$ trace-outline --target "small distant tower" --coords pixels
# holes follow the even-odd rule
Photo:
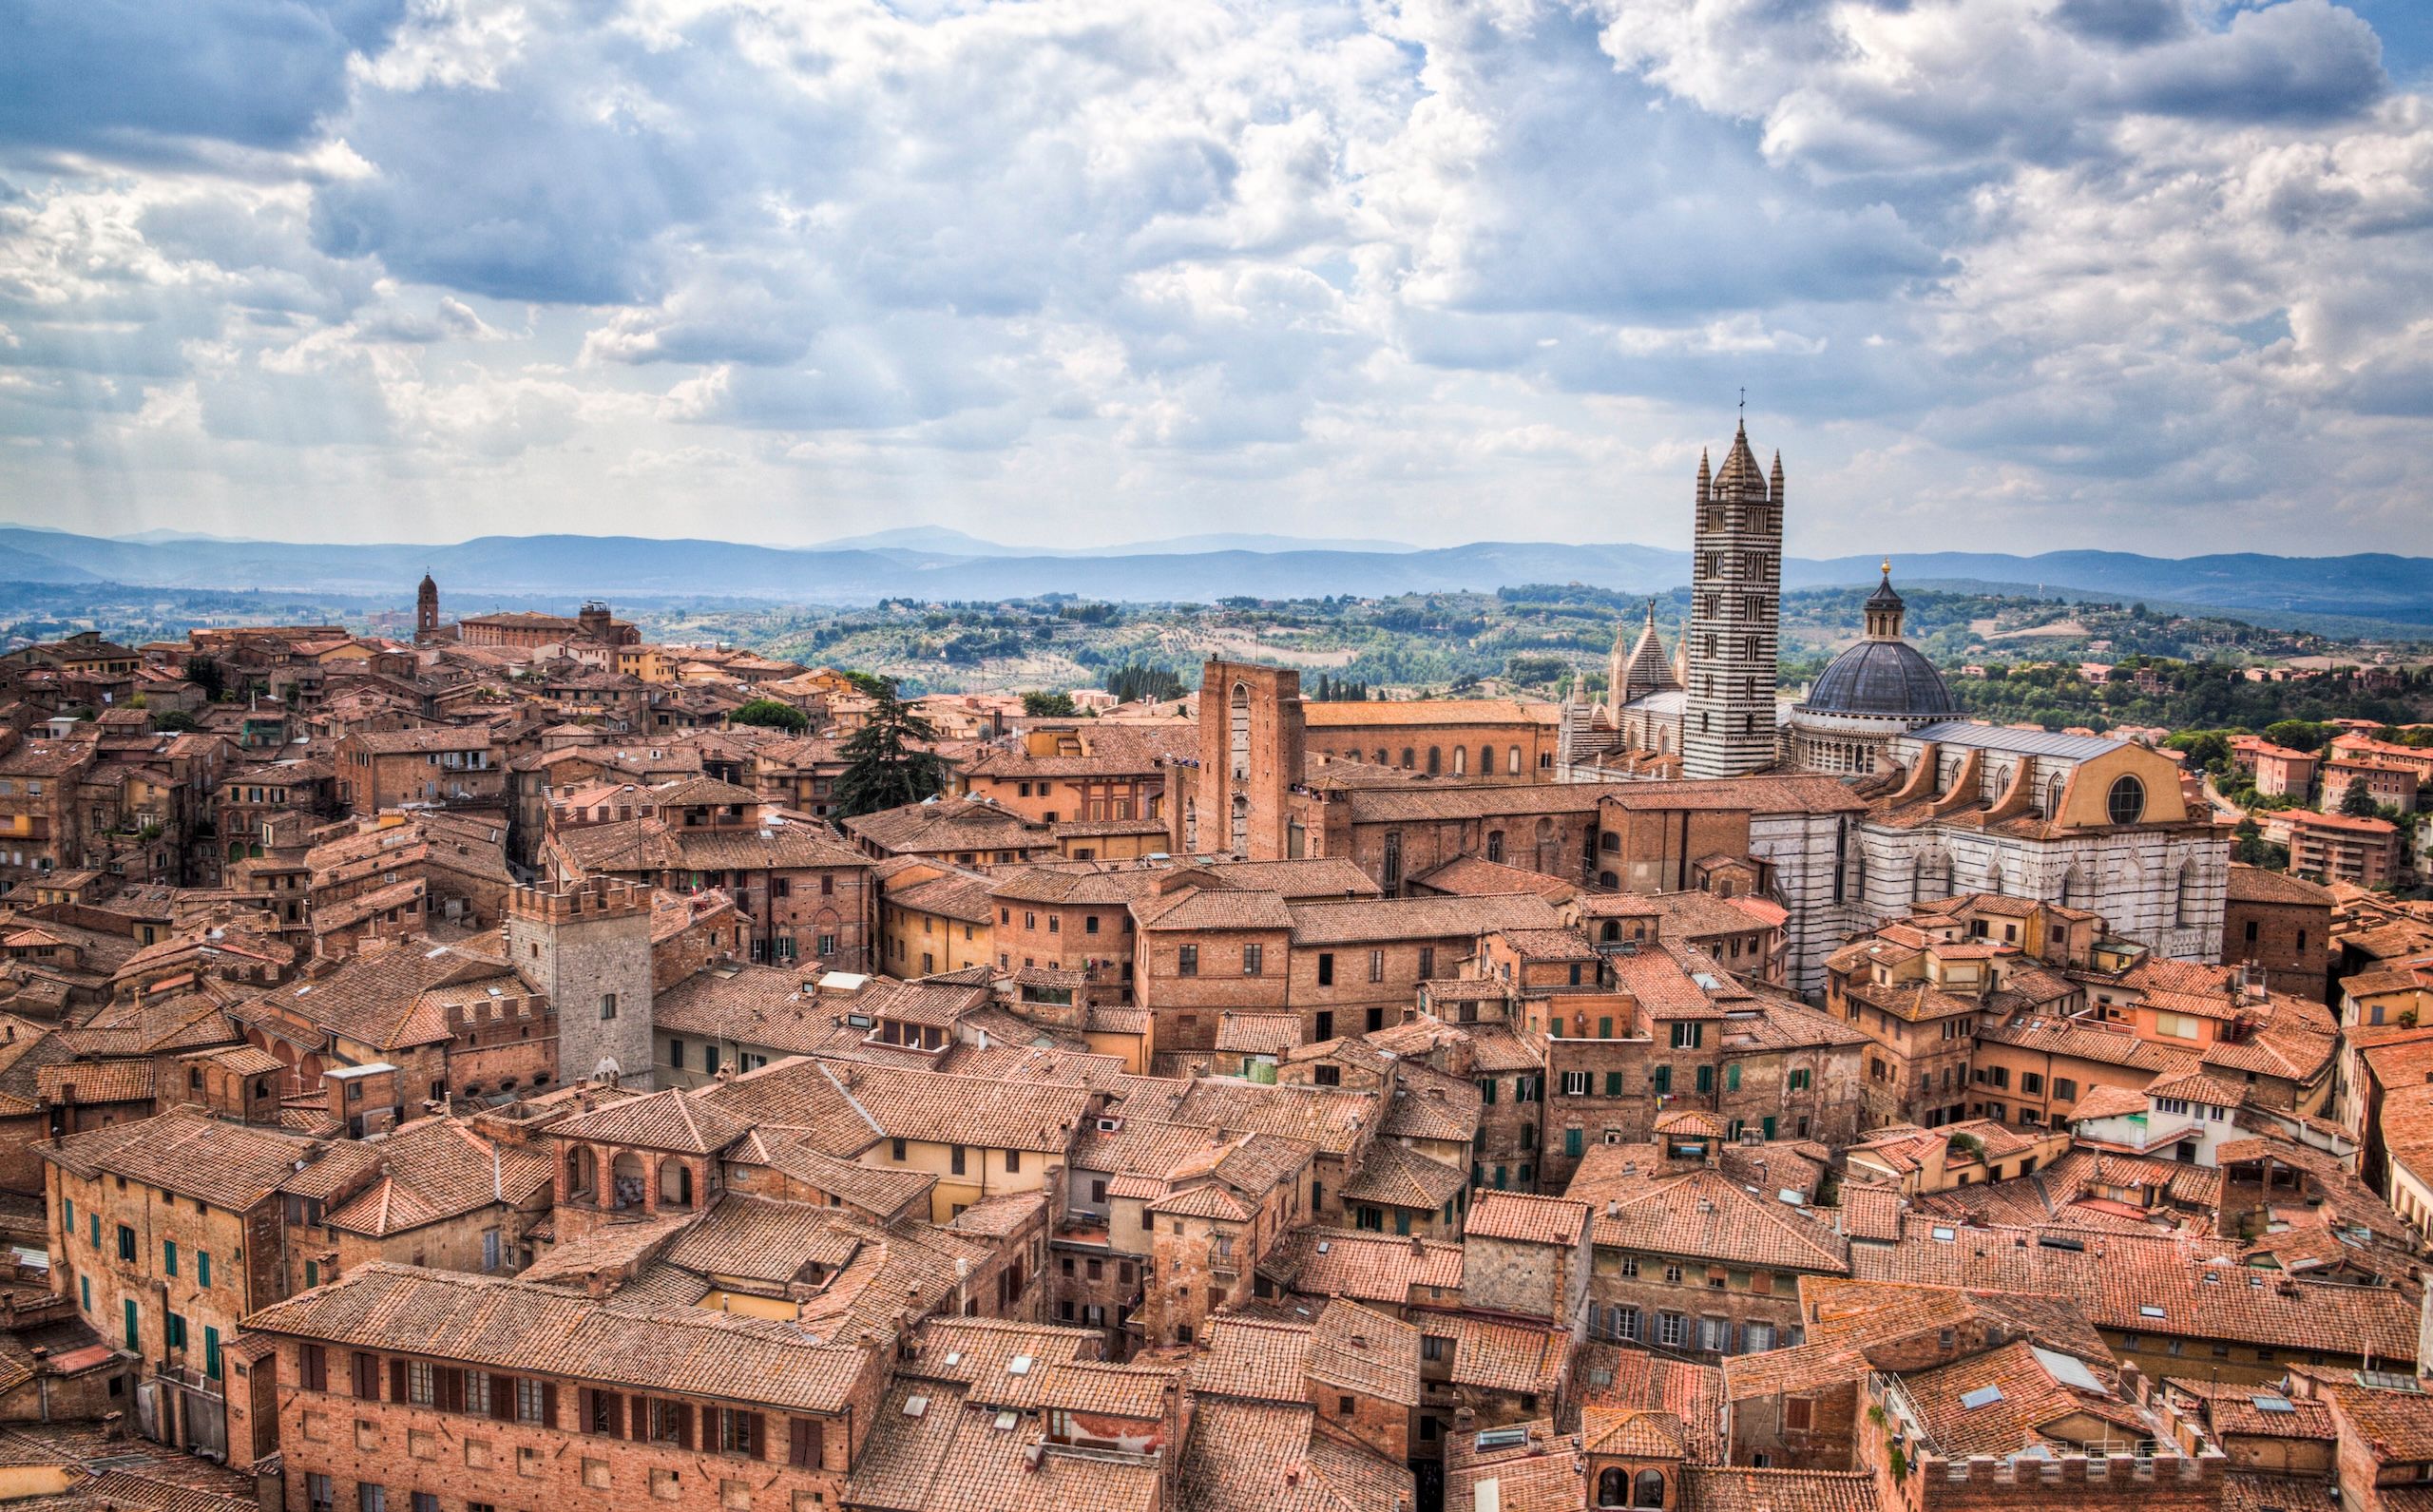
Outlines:
[[[505,928],[510,965],[550,1002],[556,1016],[558,1078],[562,1083],[614,1078],[623,1085],[648,1089],[653,1081],[653,988],[650,890],[632,883],[594,877],[562,888],[517,886],[509,895]]]
[[[1656,600],[1647,601],[1645,620],[1635,640],[1628,640],[1628,625],[1619,626],[1609,657],[1607,700],[1609,708],[1617,712],[1630,702],[1651,694],[1680,688],[1673,660],[1666,652],[1657,628]]]
[[[415,636],[418,641],[428,641],[437,638],[440,621],[439,592],[433,577],[426,573],[419,585],[417,594]]]
[[[581,634],[599,644],[615,644],[615,634],[611,611],[606,603],[590,600],[582,605],[578,617]]]
[[[1703,453],[1697,479],[1688,686],[1683,733],[1684,775],[1696,779],[1739,775],[1765,769],[1775,759],[1775,718],[1784,487],[1778,453],[1770,477],[1761,471],[1741,424],[1723,466],[1711,476]]]

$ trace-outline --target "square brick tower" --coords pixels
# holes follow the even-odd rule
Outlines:
[[[1198,709],[1199,766],[1188,774],[1173,819],[1181,851],[1194,854],[1234,854],[1252,860],[1283,859],[1290,853],[1288,794],[1303,776],[1306,735],[1297,671],[1213,660],[1205,662]]]
[[[634,883],[593,877],[560,889],[518,885],[509,895],[505,928],[511,966],[553,1005],[557,1020],[558,1081],[563,1083],[614,1076],[624,1086],[651,1087],[654,1062],[650,892]]]
[[[1783,523],[1783,472],[1778,453],[1770,478],[1760,472],[1742,425],[1725,462],[1712,478],[1703,453],[1697,477],[1688,684],[1683,734],[1684,775],[1695,779],[1741,775],[1773,765],[1776,746],[1775,715]]]

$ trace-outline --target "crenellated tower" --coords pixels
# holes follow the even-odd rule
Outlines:
[[[1686,707],[1683,731],[1684,775],[1694,778],[1741,775],[1763,769],[1774,762],[1784,483],[1778,452],[1769,476],[1761,472],[1741,425],[1724,463],[1711,474],[1703,453],[1697,476]]]

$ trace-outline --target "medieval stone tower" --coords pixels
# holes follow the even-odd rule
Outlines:
[[[1683,733],[1684,775],[1698,779],[1744,775],[1768,767],[1774,757],[1784,482],[1778,453],[1769,478],[1761,473],[1742,425],[1724,464],[1711,476],[1703,454],[1697,476],[1688,683]]]
[[[505,928],[510,963],[556,1009],[559,1080],[563,1083],[614,1076],[623,1085],[649,1088],[653,1076],[653,992],[650,892],[631,883],[593,878],[560,889],[519,885],[509,896]]]
[[[1252,860],[1282,859],[1297,853],[1288,799],[1290,789],[1302,780],[1307,737],[1297,671],[1213,660],[1204,664],[1198,712],[1199,757],[1172,813],[1178,850],[1189,854],[1236,854]]]
[[[439,591],[434,580],[427,573],[418,586],[416,609],[416,641],[428,641],[436,638],[440,622]]]

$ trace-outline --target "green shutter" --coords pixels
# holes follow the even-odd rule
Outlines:
[[[1583,1131],[1576,1127],[1566,1129],[1564,1133],[1564,1151],[1567,1158],[1578,1158],[1582,1154]]]
[[[1761,1123],[1763,1138],[1768,1140],[1773,1139],[1775,1133],[1775,1125],[1776,1121],[1774,1116],[1767,1116],[1762,1119]]]
[[[1740,1085],[1741,1073],[1740,1062],[1727,1062],[1726,1069],[1726,1090],[1737,1090]]]
[[[1654,1091],[1660,1095],[1671,1093],[1672,1068],[1668,1065],[1657,1065],[1654,1071]]]
[[[137,1302],[130,1297],[123,1300],[123,1313],[125,1347],[130,1350],[140,1350],[139,1317]]]
[[[197,1276],[199,1285],[203,1288],[211,1287],[211,1256],[207,1251],[197,1251]]]
[[[1697,1091],[1702,1094],[1711,1094],[1714,1089],[1713,1066],[1701,1065],[1696,1068],[1695,1083]]]
[[[177,1242],[173,1240],[165,1240],[163,1249],[164,1258],[164,1269],[167,1275],[174,1276],[179,1273],[179,1262]]]
[[[1599,1038],[1603,1039],[1609,1039],[1613,1037],[1613,1019],[1609,1016],[1600,1016],[1599,1020]]]
[[[1607,1071],[1605,1075],[1604,1092],[1607,1097],[1618,1097],[1623,1095],[1623,1073],[1617,1071]]]
[[[214,1327],[207,1325],[204,1330],[205,1373],[208,1379],[218,1380],[222,1376],[219,1330]]]

